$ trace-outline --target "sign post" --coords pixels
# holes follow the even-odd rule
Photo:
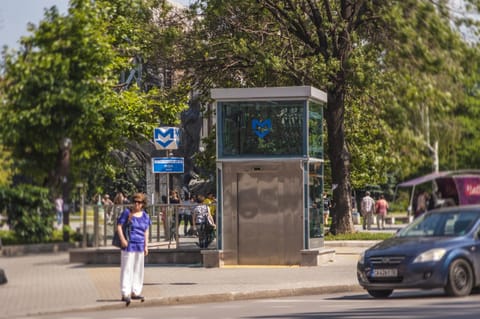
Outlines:
[[[158,173],[167,174],[166,195],[167,204],[170,204],[169,193],[170,186],[169,185],[170,173],[184,173],[184,158],[176,157],[169,157],[169,151],[178,149],[178,146],[180,142],[180,129],[176,127],[158,127],[154,129],[153,136],[155,147],[159,150],[165,150],[167,157],[161,158],[152,158],[152,169],[154,174]]]

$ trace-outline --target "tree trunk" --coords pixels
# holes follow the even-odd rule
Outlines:
[[[331,234],[351,233],[354,232],[354,228],[351,213],[351,207],[352,203],[351,196],[351,187],[349,179],[349,175],[350,156],[345,141],[344,118],[345,109],[344,102],[344,89],[338,87],[328,91],[328,100],[327,104],[326,117],[328,137],[328,146],[327,153],[330,160],[332,180],[333,199],[332,216],[332,223],[330,229]]]

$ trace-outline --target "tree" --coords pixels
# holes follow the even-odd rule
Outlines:
[[[358,184],[373,180],[386,182],[388,174],[395,170],[396,165],[408,169],[414,156],[405,161],[401,157],[414,145],[425,142],[417,137],[421,134],[426,134],[426,130],[418,131],[409,116],[418,114],[422,105],[436,111],[445,123],[449,122],[454,98],[460,96],[454,73],[461,71],[457,59],[463,50],[455,51],[455,55],[448,58],[452,47],[461,47],[458,36],[449,27],[449,17],[445,2],[405,1],[346,0],[330,1],[298,0],[249,0],[239,1],[206,0],[197,2],[196,12],[202,12],[202,17],[193,28],[197,41],[192,41],[189,64],[195,71],[195,82],[205,84],[203,91],[213,86],[311,85],[327,91],[328,101],[325,113],[327,132],[327,155],[330,165],[335,205],[331,233],[342,233],[354,231],[350,214],[351,178],[352,170]],[[425,155],[421,152],[415,167],[422,165]],[[439,126],[439,132],[445,129]],[[399,94],[399,89],[406,91]]]
[[[205,62],[210,66],[215,63],[228,70],[230,79],[221,78],[222,84],[260,85],[302,85],[309,84],[327,91],[328,101],[325,113],[327,128],[327,151],[330,162],[332,184],[334,185],[333,198],[336,204],[333,215],[333,224],[331,229],[334,233],[354,231],[350,213],[351,203],[350,166],[351,154],[346,142],[344,125],[346,96],[356,72],[365,60],[364,47],[359,45],[358,31],[363,30],[367,34],[367,27],[374,28],[375,24],[368,24],[368,18],[376,13],[370,8],[375,4],[380,10],[386,6],[382,2],[360,1],[353,2],[347,1],[278,1],[258,0],[230,4],[224,1],[200,1],[207,5],[201,9],[207,17],[201,21],[207,26],[208,44],[213,50],[208,50],[208,58]],[[362,70],[365,75],[374,70],[372,65]]]
[[[73,144],[71,165],[73,179],[88,181],[92,184],[100,183],[107,176],[114,177],[119,163],[114,163],[111,152],[117,149],[124,149],[127,141],[148,141],[155,127],[160,122],[174,122],[179,112],[186,107],[187,91],[183,86],[171,91],[150,85],[148,81],[127,87],[119,85],[120,71],[133,69],[132,59],[141,56],[146,62],[152,55],[152,42],[163,33],[169,35],[176,28],[153,29],[153,7],[162,10],[169,10],[164,1],[105,1],[71,0],[68,15],[61,16],[55,7],[46,10],[44,18],[37,27],[33,25],[29,26],[30,35],[22,38],[20,52],[3,52],[2,77],[0,87],[3,97],[0,114],[4,124],[0,129],[1,141],[11,152],[19,173],[32,183],[39,185],[46,184],[55,174],[59,140],[65,137],[72,138]]]
[[[387,124],[396,134],[392,136],[392,146],[399,151],[402,161],[398,162],[398,177],[406,177],[431,172],[434,165],[430,147],[438,141],[439,147],[439,167],[444,170],[476,167],[466,163],[477,156],[473,153],[469,156],[459,150],[476,143],[469,126],[461,124],[460,110],[472,110],[476,107],[466,96],[475,94],[474,81],[478,69],[473,62],[479,53],[477,44],[467,42],[456,29],[452,27],[453,23],[458,22],[445,2],[437,2],[408,1],[399,13],[393,13],[385,19],[388,39],[381,41],[386,50],[383,56],[382,73],[383,83],[380,97],[384,102],[384,110],[390,117],[384,117]]]
[[[9,119],[0,131],[4,145],[9,147],[21,173],[37,184],[46,184],[55,169],[56,158],[60,140],[65,137],[70,137],[73,141],[73,167],[81,167],[85,160],[98,159],[108,152],[112,144],[109,140],[121,129],[115,121],[109,121],[117,111],[104,102],[113,96],[114,75],[112,68],[114,53],[105,34],[105,26],[95,14],[95,9],[86,1],[77,1],[72,3],[69,16],[61,17],[55,7],[45,12],[45,18],[37,28],[30,24],[29,31],[34,34],[21,39],[22,48],[20,52],[13,54],[4,52],[3,76],[5,81],[2,89],[5,99],[1,111],[1,119]]]
[[[16,237],[22,242],[29,243],[40,243],[51,239],[53,230],[52,226],[54,218],[53,212],[54,208],[52,202],[49,197],[49,193],[48,189],[29,185],[21,185],[14,187],[4,186],[0,186],[0,212],[6,212],[9,226],[15,233]]]

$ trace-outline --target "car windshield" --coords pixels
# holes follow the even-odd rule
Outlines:
[[[421,237],[454,236],[462,236],[469,232],[470,228],[473,226],[480,216],[480,211],[470,210],[457,210],[459,211],[439,212],[433,212],[424,214],[402,230],[396,235],[399,237],[416,237],[423,236]]]

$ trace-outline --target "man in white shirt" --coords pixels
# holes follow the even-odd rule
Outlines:
[[[370,198],[370,193],[371,192],[367,191],[362,199],[361,204],[361,213],[363,217],[363,227],[364,231],[365,229],[369,230],[371,229],[371,225],[373,221],[373,216],[375,208],[375,201],[371,196]]]

